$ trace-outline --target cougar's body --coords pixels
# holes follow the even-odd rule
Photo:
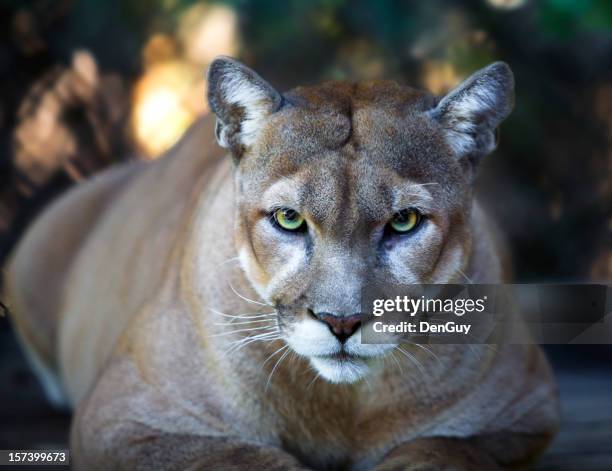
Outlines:
[[[505,270],[500,247],[485,216],[471,196],[469,170],[446,157],[428,162],[414,149],[443,149],[450,156],[466,143],[445,140],[440,130],[420,116],[424,111],[453,105],[383,81],[354,86],[340,83],[295,91],[281,98],[253,73],[226,59],[231,70],[210,71],[211,96],[226,73],[245,73],[233,86],[252,87],[232,94],[222,89],[210,102],[220,121],[203,118],[165,157],[149,163],[134,163],[109,170],[58,199],[32,226],[12,256],[6,272],[6,291],[18,333],[53,399],[75,408],[71,445],[76,468],[253,469],[333,469],[391,469],[452,462],[460,469],[525,466],[544,447],[556,427],[557,407],[551,372],[536,346],[404,346],[404,354],[359,344],[359,331],[339,346],[317,313],[353,313],[362,273],[412,283],[456,282],[493,283],[504,281]],[[400,200],[402,206],[423,208],[423,225],[407,239],[396,235],[372,249],[373,233],[385,238],[378,213]],[[269,219],[282,207],[298,208],[309,229],[295,234],[277,227]],[[233,162],[214,142],[215,132],[220,144],[231,150]],[[240,114],[230,107],[232,100],[242,106]],[[390,183],[409,188],[405,195]],[[414,123],[402,121],[407,113]]]

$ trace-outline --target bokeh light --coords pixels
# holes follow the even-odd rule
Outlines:
[[[426,88],[437,95],[447,92],[460,83],[462,77],[451,63],[431,60],[433,61],[425,61],[423,65],[423,75],[422,80]]]
[[[526,4],[526,0],[487,0],[487,3],[494,7],[501,9],[505,9],[509,10],[519,8]]]
[[[210,6],[198,4],[186,10],[178,21],[177,40],[168,35],[156,34],[149,39],[142,52],[145,70],[135,87],[133,96],[132,125],[133,136],[140,151],[148,158],[155,158],[161,155],[175,143],[198,117],[207,111],[205,96],[206,85],[204,75],[208,64],[218,55],[236,55],[238,46],[237,23],[235,12],[226,6]]]
[[[178,35],[187,60],[195,64],[207,65],[218,55],[235,55],[238,50],[237,17],[234,11],[227,7],[218,5],[210,6],[202,4],[197,4],[186,11],[182,16],[179,22]]]
[[[198,115],[205,111],[204,90],[203,79],[199,79],[198,70],[185,62],[177,60],[153,65],[145,74],[136,86],[134,94],[134,105],[132,121],[135,139],[140,149],[148,157],[155,158],[172,146],[181,136]],[[194,89],[200,89],[199,100],[194,98]]]

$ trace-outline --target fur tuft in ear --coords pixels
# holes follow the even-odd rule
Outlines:
[[[221,146],[229,149],[236,155],[240,155],[245,148],[250,146],[256,141],[257,135],[266,117],[278,110],[282,103],[282,96],[253,71],[239,62],[228,57],[219,57],[211,63],[208,72],[208,100],[211,108],[218,118],[216,128],[217,140]]]
[[[503,62],[496,62],[476,72],[443,98],[435,108],[429,112],[432,118],[439,122],[443,128],[447,142],[458,157],[468,156],[476,160],[495,149],[497,143],[496,130],[499,125],[510,113],[514,104],[514,78],[509,66]]]

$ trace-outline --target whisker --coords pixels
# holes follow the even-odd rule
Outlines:
[[[228,280],[228,284],[231,289],[234,293],[236,295],[240,298],[250,303],[256,304],[257,305],[274,307],[273,306],[272,304],[259,302],[246,297],[238,292]]]
[[[231,353],[235,353],[239,351],[248,345],[255,342],[264,341],[273,341],[281,338],[277,331],[261,334],[254,336],[249,336],[234,342],[232,342],[230,348],[224,353],[228,354]]]
[[[253,322],[249,319],[254,319],[260,321],[273,321],[277,319],[277,316],[275,312],[274,314],[263,316],[256,316],[250,317],[252,316],[238,317],[233,319],[229,321],[229,324],[235,325],[239,324],[244,321],[245,322]],[[241,322],[236,322],[239,321]]]
[[[283,338],[275,334],[273,335],[269,335],[265,337],[250,338],[244,342],[242,342],[231,347],[228,351],[228,353],[233,353],[237,352],[241,350],[245,347],[255,342],[272,341],[277,340]]]
[[[271,372],[269,376],[266,384],[265,391],[267,391],[271,382],[274,373],[278,367],[285,357],[289,354],[291,350],[286,350],[276,363]]]
[[[481,343],[480,339],[478,339],[475,335],[471,334],[462,334],[467,337],[474,340],[475,342],[471,344],[467,343],[465,345],[477,346],[481,346],[490,350],[497,354],[502,353],[498,349],[493,346],[494,344]],[[438,333],[437,336],[440,337],[448,337],[452,338],[455,334],[448,334]],[[429,319],[432,321],[440,322],[444,322],[444,319]],[[410,345],[417,345],[416,343]]]
[[[470,344],[467,345],[469,346],[471,351],[476,354],[478,361],[480,361],[482,360],[482,356],[480,351],[479,350],[476,345]]]
[[[317,371],[314,377],[309,383],[306,388],[306,392],[307,392],[312,388],[315,383],[320,377],[320,373],[318,372]]]
[[[272,319],[255,320],[251,321],[237,322],[231,322],[233,321],[222,323],[215,323],[214,325],[222,326],[227,325],[242,325],[260,323],[270,323],[274,322],[275,318],[270,318]]]
[[[262,363],[262,367],[272,358],[277,354],[290,346],[288,344],[287,345],[286,343],[285,345],[276,350],[275,352],[268,356],[268,358]]]
[[[258,327],[241,329],[228,332],[224,332],[217,334],[213,334],[208,336],[209,338],[216,337],[223,337],[228,335],[232,335],[243,332],[249,332],[257,330],[272,329],[276,327],[274,326],[261,326],[263,327]]]
[[[420,197],[424,197],[430,199],[434,199],[429,195],[425,195],[421,193],[404,193],[403,196],[409,196]]]
[[[395,348],[400,352],[414,364],[419,370],[424,377],[426,374],[425,370],[422,364],[411,354],[403,349],[402,349],[399,345]]]
[[[460,274],[468,281],[468,284],[474,284],[472,280],[460,269],[457,269]]]
[[[209,307],[208,309],[214,314],[225,317],[236,319],[250,319],[266,317],[271,317],[276,315],[276,312],[264,313],[261,314],[256,312],[254,313],[242,313],[233,315],[225,313]]]
[[[396,365],[400,371],[400,375],[402,375],[403,377],[404,372],[400,362],[395,355],[395,350],[391,350],[391,355],[389,355],[394,361]]]
[[[279,333],[277,329],[273,332],[265,333],[261,333],[251,336],[242,337],[242,338],[229,342],[230,346],[250,339],[253,338],[253,339],[270,335],[271,333],[277,334]]]
[[[425,351],[429,354],[439,363],[441,363],[441,359],[429,348],[421,344],[417,343],[409,343],[409,345],[412,345],[417,347]]]

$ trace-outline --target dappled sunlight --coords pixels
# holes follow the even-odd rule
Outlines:
[[[196,119],[207,111],[205,95],[206,85],[204,76],[206,68],[212,59],[218,55],[236,55],[238,45],[236,15],[232,9],[222,6],[210,6],[198,4],[188,9],[180,18],[176,33],[178,40],[171,36],[162,34],[153,35],[146,44],[142,53],[145,70],[142,76],[137,82],[134,90],[131,123],[132,132],[138,148],[147,158],[155,158],[161,155],[180,139],[183,134]]]
[[[204,88],[204,81],[199,75],[196,68],[186,63],[178,61],[172,61],[153,66],[136,85],[134,96],[134,103],[132,123],[134,136],[140,149],[150,158],[158,156],[174,144],[197,117],[205,111]],[[196,90],[200,92],[198,101]]]

